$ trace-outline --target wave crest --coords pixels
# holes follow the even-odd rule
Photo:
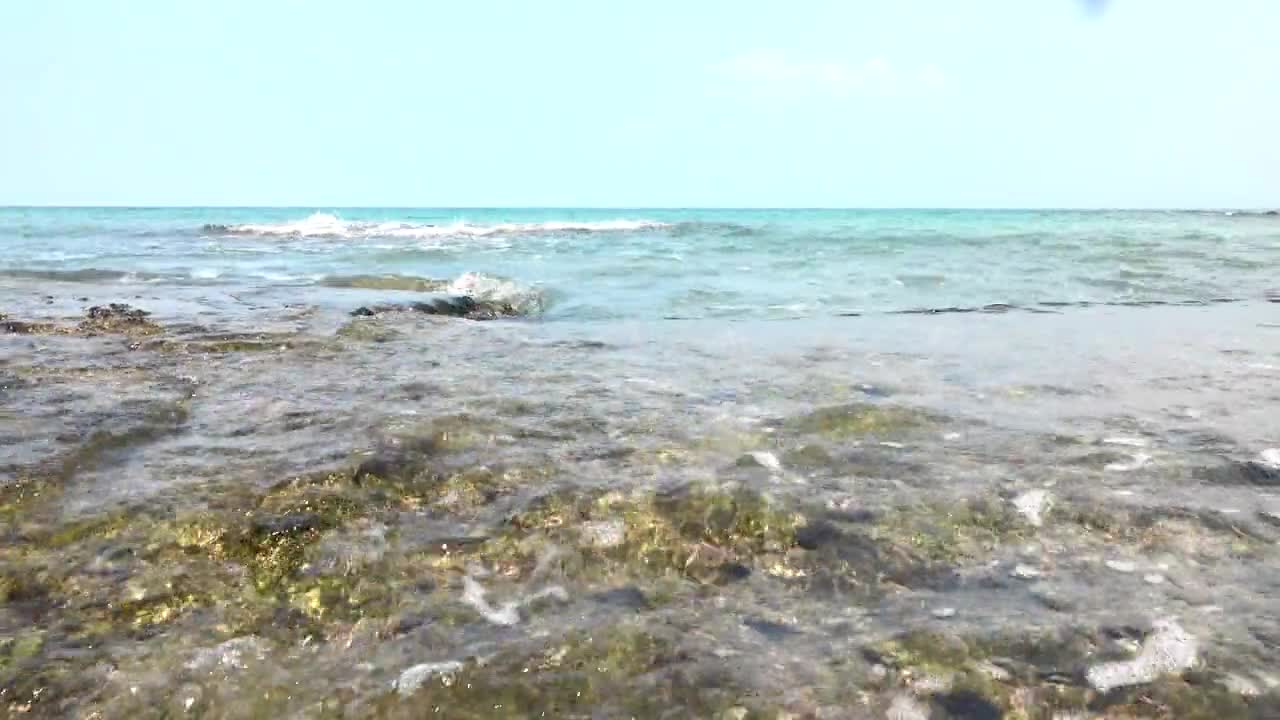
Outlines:
[[[328,213],[316,213],[304,219],[279,223],[239,224],[205,224],[201,230],[207,234],[259,236],[335,238],[411,238],[474,237],[568,233],[630,232],[671,227],[669,223],[649,220],[555,221],[520,223],[475,224],[462,222],[441,225],[421,223],[396,222],[347,221]]]
[[[317,282],[321,286],[337,288],[426,293],[455,297],[467,297],[480,304],[507,309],[503,314],[525,316],[541,314],[548,307],[550,300],[545,290],[534,286],[525,285],[510,279],[473,272],[467,272],[451,280],[445,280],[405,275],[338,275],[324,277]]]
[[[517,315],[534,315],[542,313],[547,308],[548,298],[545,292],[538,288],[524,285],[508,279],[468,271],[452,281],[444,291],[450,294],[468,296],[480,302],[510,307]]]

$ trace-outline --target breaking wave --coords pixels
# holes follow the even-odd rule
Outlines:
[[[479,302],[510,307],[515,315],[539,315],[551,304],[548,294],[544,289],[527,285],[508,279],[475,272],[467,272],[451,280],[443,280],[403,275],[343,275],[323,277],[318,283],[324,287],[432,293],[454,296],[467,296]]]
[[[260,236],[335,238],[415,238],[476,237],[570,233],[589,233],[630,232],[671,227],[670,223],[648,220],[557,221],[518,223],[474,224],[462,222],[444,224],[397,222],[348,221],[327,213],[316,213],[304,219],[278,223],[226,224],[207,224],[201,229],[206,234]]]

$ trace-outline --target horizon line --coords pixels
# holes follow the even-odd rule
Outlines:
[[[1220,211],[1266,212],[1280,209],[1279,206],[1007,206],[803,206],[629,205],[339,205],[214,204],[204,205],[181,204],[0,204],[1,210],[191,210],[212,209],[245,210],[519,210],[666,211],[698,210],[703,211],[1157,211],[1173,212]]]

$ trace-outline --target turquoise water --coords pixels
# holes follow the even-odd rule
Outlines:
[[[1280,261],[1280,217],[1254,213],[1146,211],[1064,211],[401,209],[192,209],[0,209],[0,276],[131,283],[285,288],[342,282],[354,275],[393,275],[450,280],[471,272],[512,282],[505,291],[537,294],[542,316],[548,320],[696,318],[788,318],[925,309],[974,308],[992,304],[1051,307],[1059,303],[1178,303],[1261,298],[1275,285],[1274,269]]]

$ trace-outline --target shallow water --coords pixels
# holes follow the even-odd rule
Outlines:
[[[11,715],[90,717],[884,717],[913,710],[945,717],[1166,716],[1273,717],[1280,680],[1280,469],[1273,465],[1280,442],[1280,306],[1265,301],[1280,225],[1268,217],[1149,213],[498,213],[343,212],[341,221],[282,211],[4,211],[4,232],[27,234],[0,285],[0,376],[0,564],[0,700]],[[457,292],[500,304],[513,315],[485,322],[392,309],[352,318],[351,311]],[[1175,640],[1195,664],[1164,667],[1131,686],[1099,686]],[[1160,278],[1138,290],[1075,278],[1118,278],[1117,262]],[[138,317],[84,312],[115,301],[151,312]],[[1023,253],[1050,270],[1020,274]],[[723,310],[727,292],[745,309]]]

